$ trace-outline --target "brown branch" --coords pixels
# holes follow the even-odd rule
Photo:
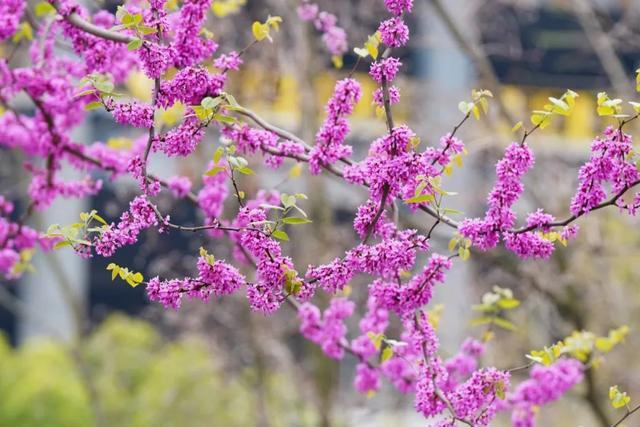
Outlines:
[[[248,109],[244,108],[240,108],[233,110],[241,115],[248,117],[252,120],[262,128],[275,134],[286,140],[289,140],[297,143],[305,147],[305,151],[310,151],[311,147],[303,140],[294,134],[269,123],[256,113]]]
[[[382,193],[379,206],[373,219],[369,225],[365,236],[362,242],[367,243],[374,231],[376,226],[384,211],[390,191],[390,183],[385,182],[382,189]],[[383,75],[381,84],[383,97],[383,106],[385,114],[387,129],[390,136],[393,136],[394,125],[393,114],[392,116],[389,88],[389,83]],[[388,58],[391,53],[391,49],[387,47],[382,56],[384,58]],[[392,155],[395,155],[396,148],[395,145],[392,149]]]
[[[575,14],[584,30],[584,33],[592,46],[613,88],[619,96],[634,96],[635,92],[628,82],[628,77],[623,64],[620,59],[610,39],[603,29],[589,1],[585,0],[574,0],[575,6]]]
[[[291,133],[269,123],[257,114],[249,109],[243,108],[235,111],[238,113],[252,119],[257,124],[264,129],[272,132],[281,137],[303,145],[306,149],[310,149],[308,145],[302,139]],[[450,227],[456,229],[458,228],[458,222],[447,216],[440,214],[430,206],[426,206],[420,205],[419,209]],[[271,154],[292,158],[297,161],[308,162],[309,158],[303,155],[285,155],[269,147],[263,147],[261,149]],[[329,172],[338,177],[344,179],[344,173],[332,165],[323,165],[322,167]],[[351,160],[341,157],[340,161],[348,165],[352,164]],[[369,184],[365,182],[363,185],[369,188]],[[457,127],[461,126],[462,122]]]
[[[73,147],[64,147],[63,149],[65,152],[74,156],[77,158],[92,164],[101,169],[111,172],[117,172],[113,167],[105,165],[98,159],[84,153]],[[169,184],[165,179],[160,178],[153,174],[148,174],[148,182],[157,181],[163,188],[169,188]],[[198,203],[198,196],[192,192],[188,192],[185,197],[192,202],[196,204]]]
[[[128,43],[135,39],[134,37],[127,35],[111,31],[93,24],[87,21],[79,15],[75,13],[72,13],[66,16],[62,16],[63,19],[85,32],[104,39],[120,43]],[[49,0],[56,10],[60,10],[60,2],[57,0]]]
[[[632,409],[628,409],[627,407],[627,413],[621,418],[613,424],[612,423],[611,427],[617,427],[629,417],[635,413],[636,412],[640,411],[640,405],[639,405]]]
[[[511,115],[501,97],[501,86],[487,55],[479,44],[472,40],[468,40],[444,6],[440,0],[429,0],[434,10],[446,27],[458,45],[460,49],[466,53],[479,73],[484,85],[494,94],[499,108],[499,112],[508,123],[513,124],[517,122]]]
[[[149,203],[161,224],[174,229],[187,232],[196,232],[210,230],[219,230],[227,232],[236,232],[251,231],[260,233],[270,238],[270,234],[261,229],[253,227],[233,227],[221,225],[217,218],[213,218],[213,224],[200,226],[184,226],[166,221],[164,217],[156,205],[150,202]]]
[[[606,207],[615,205],[618,200],[629,190],[639,185],[640,185],[640,180],[638,180],[628,185],[622,190],[608,200],[596,206],[588,211],[581,211],[581,213],[572,215],[566,219],[536,226],[537,225],[522,227],[518,229],[509,231],[512,233],[518,234],[534,230],[545,227],[559,227],[568,225],[588,213],[602,209]]]

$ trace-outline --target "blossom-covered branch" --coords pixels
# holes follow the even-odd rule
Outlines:
[[[0,195],[0,275],[14,280],[29,270],[29,260],[35,248],[73,250],[79,257],[109,257],[140,240],[144,233],[201,232],[206,246],[228,243],[229,259],[220,259],[202,247],[192,275],[175,279],[145,278],[142,273],[110,263],[107,270],[132,286],[143,285],[150,300],[178,310],[186,298],[205,302],[243,292],[251,310],[270,316],[287,303],[296,309],[301,334],[335,360],[349,354],[357,358],[354,386],[360,393],[376,393],[385,378],[401,393],[413,393],[416,410],[442,427],[463,424],[476,427],[489,426],[499,411],[511,411],[513,425],[534,425],[537,408],[559,399],[582,380],[596,353],[608,351],[624,339],[625,330],[614,330],[606,337],[587,336],[571,337],[551,349],[530,353],[529,378],[515,385],[514,372],[480,364],[493,327],[513,328],[505,313],[519,304],[511,292],[498,287],[475,308],[486,314],[478,322],[488,327],[482,341],[469,336],[451,358],[441,357],[436,315],[428,310],[437,286],[444,284],[455,260],[468,260],[472,250],[489,250],[501,245],[523,258],[546,258],[579,232],[574,220],[610,205],[634,216],[640,206],[640,192],[631,199],[624,197],[639,185],[638,155],[623,125],[638,117],[640,105],[631,104],[637,115],[623,118],[620,101],[598,94],[598,113],[618,119],[618,127],[609,127],[592,144],[590,158],[578,172],[578,187],[569,207],[572,216],[562,221],[539,209],[528,214],[524,226],[519,227],[516,206],[525,193],[525,176],[536,164],[532,135],[545,129],[553,119],[571,114],[578,95],[570,90],[532,114],[530,128],[520,123],[513,130],[521,131],[497,162],[495,183],[488,196],[486,212],[476,218],[452,219],[459,213],[445,206],[455,194],[445,190],[447,180],[467,152],[459,131],[467,121],[486,115],[493,92],[474,89],[471,100],[459,102],[462,115],[450,132],[426,147],[410,126],[392,115],[393,105],[400,102],[401,92],[396,83],[404,62],[394,55],[409,42],[410,29],[405,18],[413,9],[413,0],[383,0],[388,12],[356,53],[356,66],[336,81],[313,143],[271,123],[235,99],[226,80],[242,67],[253,46],[274,41],[283,19],[274,15],[251,25],[252,40],[245,49],[218,54],[218,41],[206,27],[211,0],[186,0],[169,8],[164,0],[125,3],[113,14],[103,10],[92,15],[74,0],[50,0],[60,17],[39,28],[26,67],[14,67],[8,59],[0,59],[0,99],[6,111],[0,117],[0,146],[25,153],[31,180],[28,192],[33,202],[17,220],[13,202]],[[250,189],[243,177],[263,173],[255,167],[259,157],[269,169],[295,162],[295,171],[319,175],[325,171],[367,191],[353,213],[353,228],[360,240],[329,258],[301,268],[288,244],[292,227],[313,227],[314,217],[306,213],[307,194],[280,192],[272,188]],[[102,180],[133,179],[137,193],[120,214],[106,220],[96,211],[79,213],[80,221],[39,232],[23,224],[33,210],[44,210],[58,197],[83,197],[101,192],[102,184]],[[352,117],[363,96],[363,78],[375,82],[372,101],[386,127],[361,158],[355,158],[349,137]],[[298,17],[315,24],[337,67],[348,50],[346,30],[338,26],[338,18],[307,0],[299,2]],[[132,136],[122,148],[101,142],[85,143],[74,140],[74,131],[93,109],[99,109]],[[162,178],[152,173],[151,156],[190,157],[198,149],[212,156],[196,183],[181,175]],[[23,0],[12,0],[0,7],[1,41],[17,32],[26,4]],[[171,221],[172,209],[156,201],[166,193],[189,201],[199,218],[193,226]],[[147,102],[133,97],[123,86],[135,69],[153,82]],[[439,224],[447,224],[453,234],[447,251],[435,250],[430,239]],[[400,217],[422,211],[436,219],[429,227],[405,228]],[[361,311],[349,292],[356,278],[368,281],[366,305]],[[15,108],[17,96],[26,94],[36,109],[26,115]],[[53,48],[60,37],[70,42],[75,55],[61,55]],[[83,173],[86,177],[73,181],[62,180],[63,166]],[[359,64],[370,63],[368,76],[354,73]],[[349,331],[348,320],[362,313],[355,331]],[[589,344],[588,352],[571,347],[578,339]],[[317,293],[327,294],[329,301],[323,308]],[[622,421],[638,409],[629,409]]]

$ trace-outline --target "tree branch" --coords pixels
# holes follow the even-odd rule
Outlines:
[[[589,1],[585,0],[574,0],[575,8],[575,14],[584,30],[584,33],[592,46],[613,88],[619,96],[634,96],[635,92],[628,82],[628,77],[623,64],[620,59],[610,39],[604,31]]]
[[[621,418],[613,424],[612,425],[611,427],[617,427],[629,417],[640,410],[640,404],[632,409],[627,409],[627,413]]]
[[[608,200],[600,204],[588,211],[583,211],[575,216],[575,214],[563,220],[540,225],[526,226],[515,230],[511,230],[512,233],[517,234],[535,230],[544,227],[559,227],[568,225],[588,213],[599,210],[606,207],[615,205],[618,200],[629,190],[639,185],[640,185],[640,179],[626,186],[626,187]]]
[[[111,31],[95,25],[87,21],[75,12],[68,15],[61,15],[63,19],[85,32],[104,39],[120,43],[128,43],[135,39],[134,37],[127,35]],[[57,0],[49,0],[56,10],[60,10],[60,2]]]
[[[467,55],[480,75],[484,86],[493,93],[498,104],[500,114],[509,124],[513,124],[517,122],[510,113],[507,108],[501,97],[501,85],[486,54],[480,45],[471,40],[467,39],[452,17],[446,9],[440,0],[429,0],[434,10],[446,27],[458,45]]]

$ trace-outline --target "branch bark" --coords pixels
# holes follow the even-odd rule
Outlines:
[[[68,15],[61,15],[63,19],[80,29],[88,33],[98,37],[120,43],[128,43],[135,39],[134,37],[127,35],[111,31],[93,24],[87,21],[75,12]],[[49,0],[55,9],[59,10],[61,6],[59,0]]]

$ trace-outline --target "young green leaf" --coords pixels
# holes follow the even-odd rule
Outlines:
[[[285,241],[289,241],[289,237],[287,233],[282,230],[275,230],[271,235],[277,239]]]
[[[282,222],[286,224],[296,225],[299,224],[307,224],[313,222],[307,218],[293,217],[282,218]]]

